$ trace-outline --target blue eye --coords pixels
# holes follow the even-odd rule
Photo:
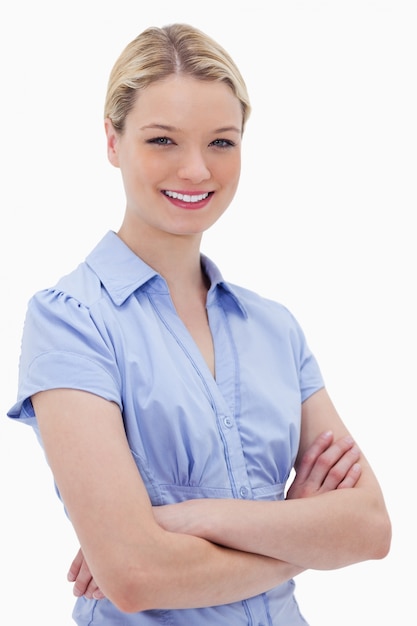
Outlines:
[[[209,145],[213,145],[216,147],[223,148],[227,148],[235,146],[234,142],[224,139],[216,139]]]
[[[166,137],[156,137],[149,140],[148,139],[148,143],[152,143],[158,145],[169,145],[173,142],[168,138]]]

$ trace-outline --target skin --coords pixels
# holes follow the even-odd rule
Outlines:
[[[304,455],[297,467],[296,475],[287,492],[287,499],[309,497],[337,489],[354,488],[361,474],[361,468],[357,460],[361,454],[349,436],[334,443],[332,432],[328,431],[319,435]],[[74,582],[73,593],[78,597],[83,595],[88,598],[101,599],[105,597],[93,577],[80,548],[68,571],[68,581]],[[186,513],[185,506],[175,506],[153,507],[154,514],[159,523],[172,532],[178,532],[178,524],[187,518],[172,518],[170,524],[170,517],[172,513]],[[190,525],[188,518],[188,530]]]
[[[121,611],[132,612],[155,608],[189,608],[229,603],[261,593],[309,568],[331,569],[368,559],[382,559],[389,550],[391,526],[382,495],[372,470],[337,413],[325,389],[317,392],[303,403],[301,437],[295,480],[283,502],[256,502],[232,500],[196,500],[153,509],[128,447],[119,407],[96,396],[72,389],[58,389],[38,393],[32,398],[46,453],[54,477],[82,547],[71,567],[69,578],[75,581],[75,593],[108,597]],[[105,123],[109,161],[121,170],[126,196],[126,212],[118,234],[129,247],[166,279],[177,311],[215,376],[213,346],[205,308],[208,285],[200,264],[201,235],[223,214],[235,194],[240,174],[242,113],[239,102],[226,84],[198,81],[190,77],[172,76],[143,90],[127,118],[124,133],[117,133],[108,119]],[[178,198],[167,197],[166,191],[183,194]],[[186,203],[187,196],[194,196],[198,203]]]

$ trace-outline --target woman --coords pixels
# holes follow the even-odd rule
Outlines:
[[[224,213],[234,196],[239,181],[242,134],[251,108],[243,79],[229,55],[206,35],[184,24],[146,30],[127,46],[111,71],[105,109],[105,126],[109,162],[121,170],[126,196],[126,212],[118,233],[108,232],[82,264],[54,287],[36,294],[29,304],[23,337],[18,400],[8,414],[31,425],[39,435],[61,497],[82,547],[70,569],[77,599],[73,617],[78,624],[193,624],[268,624],[294,626],[306,623],[295,602],[293,578],[306,569],[333,569],[368,559],[383,559],[390,547],[390,523],[381,491],[372,470],[331,403],[316,362],[294,317],[282,306],[224,281],[215,265],[200,253],[201,236]],[[296,476],[286,494],[292,469]]]

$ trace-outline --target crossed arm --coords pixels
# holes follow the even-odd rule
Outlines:
[[[122,610],[130,612],[154,608],[187,608],[228,603],[261,593],[309,568],[332,568],[371,558],[383,558],[389,549],[390,524],[378,483],[361,452],[353,443],[324,390],[316,393],[304,403],[300,452],[296,465],[296,477],[284,502],[256,502],[232,500],[199,500],[163,507],[152,508],[127,444],[119,408],[91,394],[70,390],[55,390],[36,394],[33,401],[49,463],[81,545],[81,550],[71,567],[71,578],[76,580],[75,594],[106,596]],[[330,429],[333,434],[322,434]]]

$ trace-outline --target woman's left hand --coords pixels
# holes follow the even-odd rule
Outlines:
[[[309,497],[338,489],[354,487],[361,476],[361,468],[359,462],[360,452],[351,437],[345,436],[335,441],[333,435],[329,430],[320,434],[306,451],[302,457],[296,471],[295,477],[287,493],[287,499],[292,499]]]

